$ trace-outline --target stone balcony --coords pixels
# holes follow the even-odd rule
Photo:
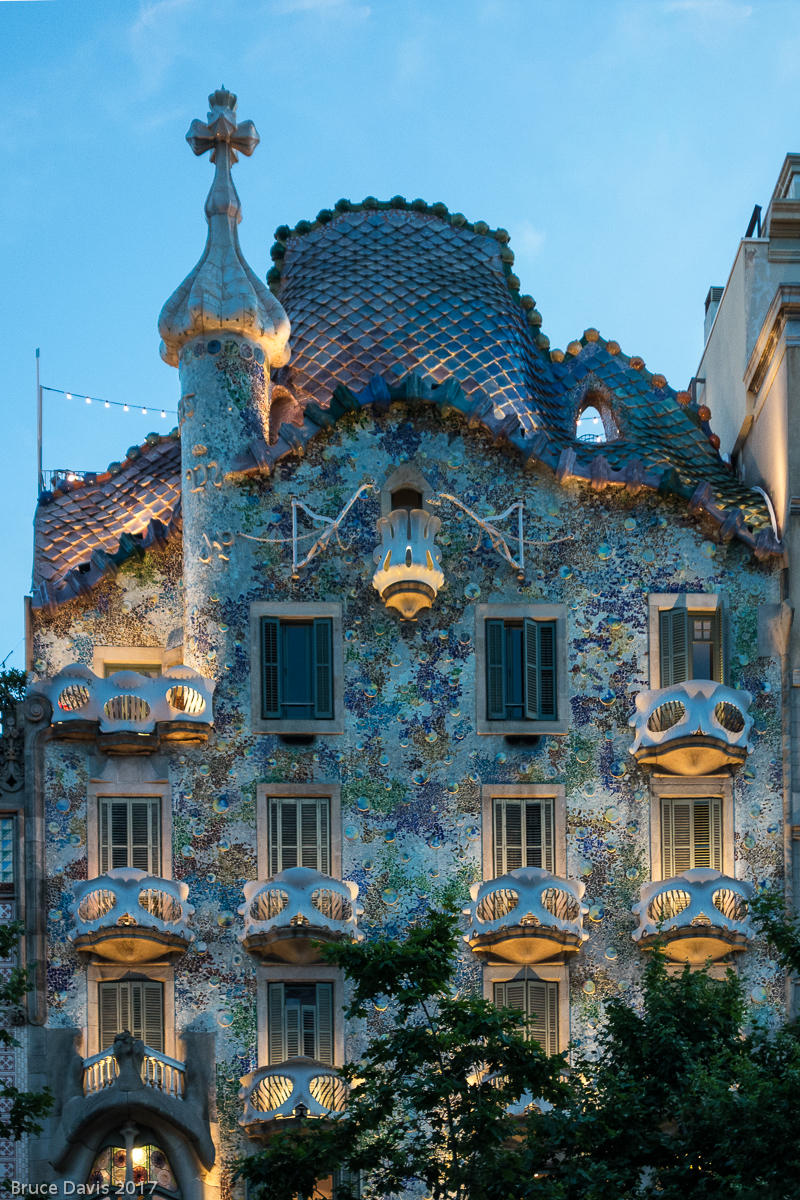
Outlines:
[[[741,765],[750,750],[749,736],[753,720],[748,713],[752,697],[747,691],[732,689],[715,681],[692,680],[666,688],[643,691],[636,696],[636,711],[629,722],[635,730],[635,740],[629,751],[642,766],[664,770],[684,776],[701,776]]]
[[[139,1071],[139,1083],[143,1086],[177,1099],[184,1099],[186,1090],[184,1064],[142,1044]],[[92,1095],[119,1084],[121,1077],[121,1063],[124,1069],[123,1060],[118,1056],[115,1048],[111,1048],[83,1061],[83,1090],[85,1095]]]
[[[167,668],[158,677],[149,677],[132,670],[122,670],[103,679],[82,664],[73,664],[51,678],[39,680],[30,686],[29,693],[46,697],[52,706],[52,724],[59,737],[81,740],[97,739],[104,749],[125,754],[156,750],[163,741],[206,742],[213,722],[212,700],[215,684],[184,665]]]
[[[564,880],[541,868],[526,867],[517,869],[495,879],[471,887],[472,905],[463,911],[470,917],[470,928],[464,939],[475,953],[483,957],[522,964],[533,964],[557,955],[578,952],[588,936],[583,929],[583,917],[589,910],[582,902],[585,886],[582,882]]]
[[[357,920],[362,910],[356,904],[359,887],[352,882],[335,879],[310,868],[287,868],[266,881],[250,881],[244,885],[245,903],[237,910],[244,919],[244,931],[239,937],[248,951],[261,957],[295,963],[307,963],[320,961],[318,944],[346,938],[362,940],[364,935],[357,929]]]
[[[104,875],[74,884],[75,898],[72,907],[75,925],[70,937],[76,951],[120,963],[141,963],[182,955],[193,937],[188,924],[195,909],[187,903],[188,888],[185,883],[152,876],[136,868],[114,868]]]
[[[753,894],[753,887],[750,883],[732,878],[710,868],[695,868],[663,881],[645,884],[641,889],[641,900],[632,908],[640,923],[632,936],[642,949],[650,949],[658,940],[663,944],[665,955],[674,961],[696,965],[726,957],[729,953],[746,949],[753,936],[749,913],[749,901]]]
[[[243,1105],[243,1115],[238,1122],[251,1137],[267,1137],[287,1121],[333,1117],[343,1112],[347,1102],[348,1086],[339,1076],[334,1068],[305,1057],[297,1057],[274,1066],[264,1067],[242,1078],[239,1098]]]

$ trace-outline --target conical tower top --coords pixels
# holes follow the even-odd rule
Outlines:
[[[185,137],[196,155],[208,152],[215,167],[214,179],[205,204],[205,211],[209,229],[205,249],[198,263],[165,304],[160,315],[161,355],[168,364],[177,366],[181,347],[196,336],[222,331],[238,333],[260,344],[271,367],[283,366],[289,359],[290,323],[282,306],[246,262],[239,244],[237,226],[241,219],[241,205],[231,175],[231,168],[240,153],[250,156],[260,140],[251,120],[237,124],[236,115],[237,97],[223,87],[209,96],[209,111],[206,123],[194,119]]]

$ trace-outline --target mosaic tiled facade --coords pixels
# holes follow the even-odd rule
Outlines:
[[[181,375],[181,435],[144,446],[106,477],[39,503],[32,624],[28,802],[42,837],[30,854],[48,897],[30,928],[47,948],[47,971],[39,977],[39,1037],[59,1075],[57,1108],[32,1152],[37,1170],[58,1181],[137,1162],[169,1196],[228,1196],[232,1163],[270,1123],[246,1080],[279,1063],[270,986],[331,984],[338,1010],[340,984],[303,949],[303,925],[271,932],[276,912],[247,910],[243,888],[274,874],[272,800],[323,799],[329,817],[327,875],[358,885],[351,917],[363,935],[401,934],[436,904],[470,905],[470,886],[494,879],[492,814],[498,801],[543,798],[554,807],[550,877],[574,881],[576,936],[522,920],[504,960],[496,932],[462,947],[460,984],[483,990],[523,977],[556,987],[555,1049],[593,1042],[608,997],[636,990],[644,952],[633,936],[641,887],[665,876],[661,807],[685,796],[721,814],[720,844],[706,866],[744,884],[782,881],[785,855],[780,594],[781,552],[762,496],[738,484],[710,441],[707,415],[591,330],[564,355],[549,350],[535,308],[519,297],[506,237],[443,209],[398,201],[338,207],[279,235],[271,283],[292,327],[292,359],[281,362],[279,310],[266,333],[261,292],[236,291],[240,325],[173,298],[162,334]],[[670,714],[649,722],[650,765],[631,753],[636,696],[665,685],[660,612],[682,607],[719,629],[712,674],[730,691],[710,701],[707,730],[670,743]],[[413,622],[400,620],[373,588],[378,524],[404,486],[442,522],[436,540],[444,582]],[[523,621],[555,631],[555,681],[549,724],[541,672],[538,715],[529,715],[531,682],[523,684],[525,712],[491,720],[489,621],[511,632]],[[726,914],[679,931],[681,945],[712,927],[718,959],[735,963],[754,1009],[778,1017],[786,987],[729,886]],[[325,652],[315,645],[313,712],[271,711],[268,634],[305,621],[329,622]],[[102,998],[148,981],[162,986],[162,1045],[156,1054],[102,1041],[110,1026]],[[114,800],[159,802],[159,867],[141,857],[116,868],[104,814]],[[140,883],[151,918],[103,929],[103,908],[75,902],[74,885],[104,875],[113,891],[118,868]],[[620,437],[597,445],[577,440],[576,421],[587,402],[612,415]],[[317,1056],[323,1065],[357,1052],[358,1040],[334,1012],[326,1059],[317,992]],[[146,729],[139,667],[162,678],[172,716]],[[229,96],[214,94],[209,123],[218,147],[242,142]],[[188,886],[188,936],[176,934],[177,883]],[[344,919],[348,896],[326,904],[329,927]],[[211,232],[232,255],[234,219],[217,231]],[[522,502],[522,548],[515,516],[492,518]],[[203,282],[194,274],[182,286],[184,298]],[[195,676],[214,684],[212,707]],[[293,688],[291,668],[276,687]]]

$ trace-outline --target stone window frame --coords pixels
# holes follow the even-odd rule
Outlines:
[[[701,611],[718,612],[720,617],[720,628],[722,669],[721,673],[723,682],[727,682],[728,673],[727,650],[729,643],[729,606],[727,594],[722,592],[652,593],[648,596],[649,685],[651,689],[661,689],[660,634],[660,612],[676,608],[684,608],[690,611]]]
[[[652,774],[650,782],[650,836],[651,880],[658,883],[664,879],[663,868],[661,819],[661,799],[675,797],[720,798],[722,807],[722,873],[734,878],[735,870],[734,809],[733,782],[730,776],[704,776],[690,777],[660,774]]]
[[[507,982],[521,978],[544,982],[555,982],[558,986],[558,1052],[562,1053],[568,1050],[571,1036],[570,1025],[569,966],[565,963],[539,963],[527,966],[508,964],[486,964],[483,969],[483,998],[493,1003],[493,984],[501,982]]]
[[[316,797],[326,797],[330,800],[329,823],[330,845],[330,878],[342,879],[342,841],[341,784],[301,783],[258,784],[256,799],[256,836],[258,881],[265,881],[271,877],[269,870],[269,797],[291,798]]]
[[[553,828],[554,844],[553,850],[554,874],[565,879],[567,866],[566,829],[566,789],[563,784],[534,783],[530,784],[484,784],[481,788],[482,822],[482,881],[494,880],[494,830],[493,807],[495,798],[552,798],[554,814]]]
[[[100,1034],[99,987],[101,983],[123,981],[127,975],[163,984],[164,1055],[185,1062],[185,1052],[175,1027],[175,990],[174,969],[172,965],[154,963],[140,964],[125,964],[98,961],[89,964],[87,968],[87,1024],[85,1032],[86,1059],[107,1048],[99,1046]]]
[[[290,736],[325,735],[339,735],[344,733],[344,669],[342,604],[329,602],[255,601],[250,604],[250,677],[251,727],[253,733]],[[272,617],[282,621],[312,621],[316,618],[329,618],[332,622],[333,696],[333,719],[291,719],[262,718],[261,619],[265,617]]]
[[[418,467],[412,462],[400,463],[392,473],[387,476],[381,488],[380,494],[381,516],[386,518],[392,510],[392,494],[403,488],[413,488],[422,494],[422,509],[429,510],[433,489]]]
[[[87,879],[98,878],[100,873],[99,827],[100,823],[99,810],[101,798],[113,797],[128,798],[159,798],[161,803],[161,878],[169,880],[173,877],[172,820],[172,798],[171,787],[168,780],[107,781],[93,778],[89,783],[87,793]]]
[[[478,735],[514,736],[567,735],[569,728],[570,713],[569,706],[567,644],[567,605],[542,602],[512,603],[499,602],[475,605],[475,669],[476,731]],[[487,704],[486,660],[486,621],[492,619],[519,622],[526,618],[541,621],[554,621],[556,628],[556,710],[561,715],[555,720],[488,720],[486,716]]]
[[[170,649],[158,646],[95,645],[93,651],[92,671],[102,678],[108,665],[119,663],[118,669],[128,668],[136,670],[137,665],[149,666],[159,664],[162,672],[165,668],[180,665],[182,661],[182,647]]]
[[[291,964],[287,963],[271,964],[262,963],[257,966],[257,1028],[258,1068],[267,1066],[269,1061],[268,1023],[269,998],[268,993],[269,983],[302,984],[333,983],[333,1046],[334,1066],[343,1066],[345,1059],[344,982],[342,974],[338,968],[321,964]]]

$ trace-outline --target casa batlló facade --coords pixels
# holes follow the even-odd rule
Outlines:
[[[736,966],[753,1006],[777,1017],[786,1006],[786,985],[749,923],[752,885],[783,880],[786,859],[781,666],[787,623],[780,590],[784,556],[763,495],[741,484],[719,456],[706,411],[591,329],[563,352],[550,350],[533,300],[521,294],[506,233],[417,200],[343,202],[277,234],[267,288],[241,257],[236,230],[241,213],[230,167],[259,140],[224,90],[186,136],[195,154],[212,153],[205,254],[161,312],[162,355],[180,374],[179,430],[149,437],[106,471],[39,497],[28,642],[32,685],[4,732],[3,905],[26,921],[25,956],[36,964],[16,1060],[3,1064],[22,1086],[51,1085],[56,1101],[43,1133],[3,1162],[15,1178],[70,1186],[148,1181],[159,1196],[187,1200],[230,1195],[232,1163],[299,1110],[316,1119],[347,1104],[333,1068],[357,1053],[365,1031],[343,1023],[343,979],[319,959],[318,941],[402,934],[434,905],[456,902],[465,908],[459,984],[526,1011],[551,1052],[593,1042],[608,998],[634,989],[659,926],[672,961]]]

